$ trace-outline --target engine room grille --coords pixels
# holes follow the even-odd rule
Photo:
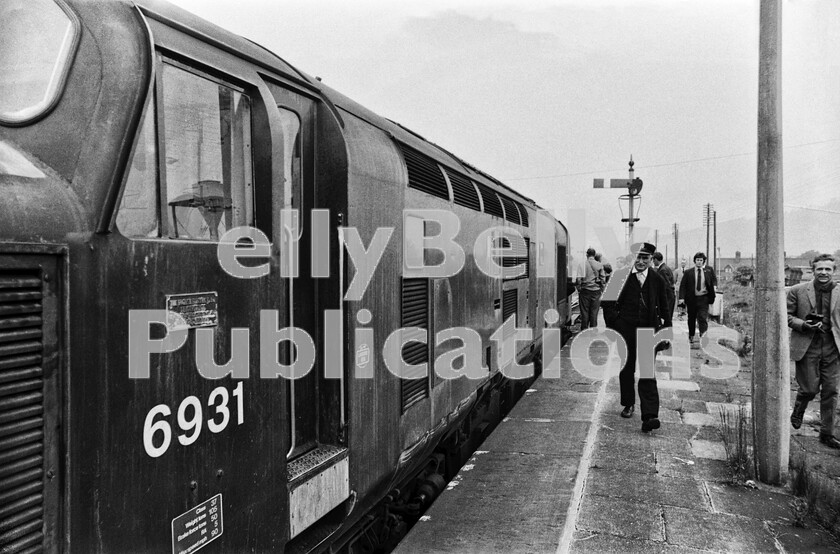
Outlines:
[[[520,213],[521,225],[525,226],[529,226],[529,220],[528,215],[526,209],[522,203],[516,203]]]
[[[430,315],[429,302],[429,279],[423,278],[402,278],[402,289],[401,324],[402,328],[411,327],[418,327],[426,330],[428,336]],[[429,395],[429,382],[428,375],[413,379],[401,379],[401,399],[402,411],[406,410],[409,406]],[[427,336],[427,343],[411,342],[406,344],[401,353],[406,364],[416,365],[429,362],[429,340]]]
[[[446,172],[449,178],[453,191],[455,203],[477,211],[481,211],[480,201],[476,190],[472,182],[462,175],[454,172],[447,169]]]
[[[42,367],[43,335],[43,285],[39,271],[0,271],[0,551],[14,553],[41,551],[44,545],[44,465],[45,449],[44,398],[44,372]]]
[[[521,224],[519,212],[517,206],[514,201],[504,195],[500,195],[505,211],[505,219],[513,223]]]
[[[443,199],[449,201],[449,191],[440,166],[432,159],[400,143],[400,147],[404,157],[408,173],[409,187]]]
[[[480,183],[476,183],[481,193],[484,205],[484,212],[504,219],[504,214],[501,203],[498,196],[494,190]]]
[[[508,290],[503,291],[503,300],[502,304],[503,316],[503,321],[506,321],[512,315],[516,316],[518,309],[518,289],[513,288]],[[516,319],[513,320],[516,324]]]

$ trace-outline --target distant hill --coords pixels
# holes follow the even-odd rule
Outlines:
[[[840,197],[826,206],[826,210],[839,212],[838,213],[792,208],[785,208],[785,250],[788,256],[795,256],[812,249],[832,253],[840,248]],[[740,251],[742,257],[754,256],[756,241],[756,217],[743,217],[727,221],[719,221],[717,227],[717,243],[722,257],[734,257],[736,251]],[[680,226],[679,256],[690,258],[696,251],[706,251],[706,231],[704,227],[686,228]],[[668,245],[669,258],[673,262],[674,250],[673,235],[666,235],[664,239]],[[710,234],[710,251],[714,237]],[[660,244],[664,240],[660,234]],[[664,243],[659,247],[664,249]]]

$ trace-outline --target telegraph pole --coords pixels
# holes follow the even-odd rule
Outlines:
[[[673,227],[674,233],[675,249],[674,268],[676,269],[679,265],[678,241],[678,223],[674,222]]]
[[[710,239],[710,230],[711,220],[712,204],[708,203],[703,207],[703,222],[706,227],[706,248],[705,250],[707,263],[710,257],[709,255]]]
[[[717,224],[716,217],[716,210],[712,212],[713,218],[713,224],[714,228],[713,235],[713,254],[714,258],[713,269],[717,275],[718,269],[718,261],[716,239],[716,233],[717,229],[716,222]]]
[[[790,391],[789,340],[786,322],[786,305],[784,295],[783,246],[784,240],[783,184],[782,157],[781,64],[782,0],[760,0],[759,66],[757,196],[757,231],[755,279],[753,401],[754,448],[759,479],[765,483],[780,484],[786,481],[788,473],[790,430],[788,420],[790,413]]]

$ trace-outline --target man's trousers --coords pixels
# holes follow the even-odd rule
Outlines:
[[[630,406],[635,404],[635,371],[637,354],[636,325],[622,320],[616,329],[625,341],[627,348],[627,360],[619,374],[621,406]],[[656,378],[639,378],[638,380],[638,389],[641,417],[643,421],[652,418],[658,418],[659,406],[659,397]],[[648,373],[655,375],[655,368],[648,368]]]
[[[690,338],[694,338],[695,334],[695,326],[699,327],[700,335],[704,335],[708,329],[709,307],[708,295],[696,296],[693,300],[686,300],[686,304],[688,319],[688,329]]]
[[[840,379],[840,354],[833,338],[831,331],[825,333],[817,331],[807,351],[801,360],[796,361],[796,380],[799,387],[796,398],[794,410],[803,414],[808,404],[819,392],[820,396],[821,435],[834,435],[834,422],[838,391],[838,379]]]
[[[598,313],[600,308],[601,290],[590,290],[581,288],[578,294],[581,325],[581,331],[591,327],[597,327],[598,321]]]

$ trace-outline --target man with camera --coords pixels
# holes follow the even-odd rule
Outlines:
[[[840,353],[837,346],[840,342],[840,312],[838,306],[840,291],[835,285],[833,278],[836,266],[834,258],[828,254],[820,254],[811,263],[815,280],[793,286],[787,294],[788,325],[791,329],[790,345],[791,357],[796,363],[795,375],[799,388],[790,420],[793,427],[799,430],[808,404],[819,392],[820,396],[820,442],[834,449],[840,449],[840,441],[834,435],[834,417],[837,404],[838,382],[840,375]]]

